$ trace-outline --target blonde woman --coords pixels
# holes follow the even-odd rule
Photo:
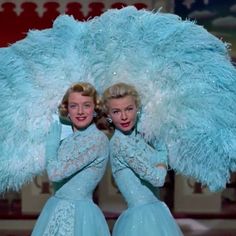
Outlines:
[[[167,206],[156,197],[145,182],[147,182],[157,187],[163,186],[167,171],[167,156],[165,151],[159,152],[149,145],[144,140],[136,131],[135,127],[137,122],[138,114],[140,107],[140,101],[139,96],[136,90],[133,86],[123,83],[118,83],[106,89],[103,95],[103,100],[105,112],[115,128],[115,131],[110,142],[110,156],[113,175],[118,186],[128,205],[128,209],[121,214],[116,223],[113,230],[113,236],[178,236],[182,235],[181,231],[172,216]]]
[[[75,236],[109,236],[109,231],[104,216],[92,199],[93,192],[104,173],[108,158],[108,139],[102,132],[98,130],[94,122],[94,115],[98,102],[97,93],[93,86],[88,83],[77,83],[69,88],[66,92],[59,107],[59,111],[62,118],[71,120],[73,133],[67,137],[60,143],[60,124],[54,123],[48,136],[46,149],[47,167],[48,176],[51,181],[60,181],[66,178],[69,178],[65,184],[55,192],[54,196],[49,199],[44,207],[34,228],[32,235],[37,236],[48,235],[52,236],[56,235]]]

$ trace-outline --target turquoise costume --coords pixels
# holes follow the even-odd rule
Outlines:
[[[58,190],[55,193],[47,202],[42,211],[32,233],[32,236],[56,236],[60,235],[67,236],[108,236],[110,235],[108,227],[104,217],[101,211],[91,198],[94,190],[104,173],[108,159],[108,138],[92,124],[86,129],[82,131],[77,131],[70,135],[62,141],[58,151],[58,157],[54,160],[50,160],[47,165],[47,169],[50,180],[55,181],[59,181],[76,173],[73,177]]]
[[[164,202],[161,202],[143,182],[143,180],[147,181],[155,186],[161,186],[164,184],[164,180],[161,176],[156,165],[160,163],[166,164],[167,156],[164,150],[158,151],[145,142],[140,135],[135,134],[135,130],[130,134],[124,134],[118,130],[116,130],[110,142],[110,154],[112,170],[113,175],[118,186],[128,205],[128,209],[121,214],[114,227],[112,236],[178,236],[182,235],[181,231]]]
[[[47,169],[52,170],[46,166],[45,150],[47,134],[60,100],[65,91],[72,83],[84,81],[91,83],[101,92],[112,84],[124,81],[135,86],[140,94],[142,102],[138,131],[142,133],[146,143],[153,143],[161,139],[167,146],[170,167],[178,173],[195,179],[213,191],[217,191],[225,187],[230,180],[230,173],[236,170],[236,68],[232,65],[228,52],[228,45],[193,22],[181,18],[173,14],[138,10],[133,7],[128,7],[118,10],[110,10],[88,22],[79,22],[68,16],[64,15],[57,18],[51,29],[29,31],[26,38],[6,48],[0,49],[0,151],[0,193],[10,189],[17,190]],[[105,154],[98,155],[104,162],[90,162],[87,166],[82,161],[89,160],[93,148],[89,148],[90,141],[97,133],[96,129],[90,127],[88,131],[84,129],[83,134],[90,132],[90,137],[78,136],[81,141],[78,149],[88,147],[80,160],[70,153],[76,150],[71,148],[77,138],[77,132],[67,138],[72,142],[64,141],[65,151],[60,150],[58,155],[72,165],[67,165],[60,159],[52,164],[56,169],[63,167],[63,173],[53,172],[49,174],[52,180],[59,180],[65,178],[78,171],[47,203],[44,208],[34,230],[33,235],[55,235],[59,224],[63,235],[70,235],[79,233],[79,228],[83,230],[85,236],[96,235],[92,232],[98,232],[103,236],[108,234],[106,226],[96,231],[97,225],[105,221],[92,202],[91,193],[100,179],[105,167]],[[145,186],[141,185],[138,177],[143,178],[151,174],[148,180],[152,183],[155,173],[144,165],[133,170],[125,160],[118,159],[117,150],[112,146],[112,163],[115,178],[130,207],[120,218],[114,230],[115,235],[129,236],[135,234],[140,225],[145,232],[142,236],[157,232],[161,235],[182,235],[164,204],[157,200]],[[142,154],[142,145],[131,149],[129,142],[119,139],[127,149],[127,154],[134,153]],[[94,139],[94,145],[103,151],[99,139]],[[125,135],[116,133],[112,140],[113,144],[115,139]],[[134,155],[139,161],[146,156]],[[149,169],[149,174],[145,176],[139,175]],[[125,235],[119,233],[124,231],[129,233]],[[68,228],[63,227],[68,222]],[[156,224],[157,219],[162,223]],[[70,231],[65,233],[63,229]]]
[[[124,81],[134,85],[141,95],[142,105],[138,130],[144,134],[144,139],[149,143],[161,139],[166,143],[169,155],[169,163],[172,169],[178,173],[193,178],[204,185],[208,186],[211,191],[217,191],[224,188],[229,181],[231,172],[236,170],[236,111],[234,107],[236,99],[236,70],[230,60],[228,52],[228,45],[193,22],[181,20],[177,15],[136,9],[133,7],[127,7],[120,10],[110,10],[88,22],[79,22],[66,15],[58,17],[55,21],[52,28],[40,31],[30,31],[25,39],[6,48],[0,49],[0,112],[0,148],[1,152],[0,157],[0,193],[10,189],[19,190],[23,184],[30,181],[45,170],[45,138],[52,121],[52,115],[56,112],[58,104],[65,90],[73,83],[82,81],[91,82],[100,93],[106,88],[115,83]]]

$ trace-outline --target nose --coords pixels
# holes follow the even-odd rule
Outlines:
[[[84,110],[82,106],[79,106],[77,112],[79,115],[83,114],[84,112]]]
[[[128,117],[125,111],[121,112],[121,120],[127,120]]]

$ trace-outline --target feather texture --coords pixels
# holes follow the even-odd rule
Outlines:
[[[85,81],[93,83],[101,93],[106,87],[117,82],[124,81],[135,85],[142,97],[142,107],[140,121],[138,128],[144,134],[147,141],[163,139],[168,146],[170,166],[177,172],[189,176],[206,185],[213,191],[224,188],[230,177],[230,172],[236,170],[236,132],[235,128],[236,112],[234,105],[236,101],[235,85],[236,71],[230,60],[228,53],[228,46],[201,27],[190,21],[183,21],[176,15],[164,13],[155,13],[144,10],[139,11],[132,7],[127,7],[120,10],[109,10],[101,16],[86,22],[79,22],[68,16],[64,15],[56,19],[53,28],[41,31],[30,31],[25,39],[0,50],[0,74],[1,102],[0,106],[1,156],[0,177],[1,181],[0,192],[9,188],[18,189],[27,181],[44,170],[45,137],[52,122],[52,115],[57,111],[57,107],[66,89],[74,82]]]
[[[152,141],[156,139],[163,139],[168,146],[170,166],[177,172],[194,178],[214,191],[224,188],[229,179],[231,171],[235,171],[235,154],[236,122],[236,113],[233,107],[236,101],[236,86],[235,82],[236,76],[236,71],[230,60],[228,52],[228,45],[209,33],[202,27],[190,21],[182,21],[177,15],[150,12],[146,11],[138,11],[131,7],[120,10],[109,11],[94,21],[94,25],[101,25],[97,28],[102,29],[109,38],[106,53],[106,60],[101,63],[96,77],[97,85],[101,89],[119,81],[124,81],[134,84],[142,96],[142,108],[139,129],[144,134],[147,141]]]

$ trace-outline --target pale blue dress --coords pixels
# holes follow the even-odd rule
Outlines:
[[[33,236],[109,236],[110,234],[104,215],[98,207],[92,200],[93,192],[98,183],[101,179],[104,173],[107,164],[109,152],[109,142],[105,134],[98,130],[94,124],[93,124],[83,131],[77,131],[70,135],[62,141],[58,151],[58,155],[57,160],[51,160],[48,164],[47,169],[50,181],[59,181],[74,174],[69,181],[64,184],[60,189],[55,192],[54,196],[50,197],[43,209],[37,221],[32,233]]]
[[[116,130],[110,142],[110,156],[113,176],[120,191],[124,197],[128,205],[128,209],[121,214],[114,226],[112,236],[178,236],[183,235],[180,229],[165,203],[159,200],[147,186],[142,180],[149,182],[154,186],[161,186],[164,184],[163,179],[159,178],[158,169],[154,166],[159,163],[166,163],[167,158],[164,152],[159,152],[146,143],[141,136],[135,133],[135,131],[126,135],[118,130]]]

